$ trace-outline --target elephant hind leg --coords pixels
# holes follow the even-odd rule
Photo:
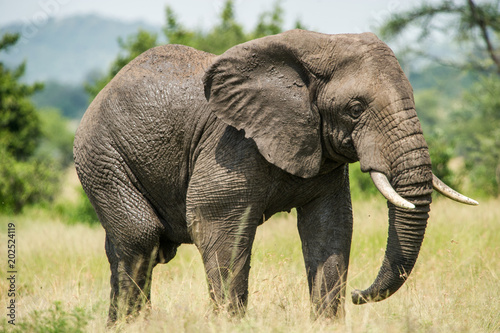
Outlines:
[[[108,326],[112,326],[118,319],[127,318],[139,312],[145,306],[149,308],[151,300],[151,285],[153,268],[156,264],[157,251],[153,251],[150,256],[139,256],[125,257],[118,255],[115,247],[107,236],[106,239],[106,253],[110,262],[111,274],[110,282],[111,286]]]
[[[107,165],[114,165],[103,172],[87,176],[84,172],[80,174],[84,188],[95,209],[100,221],[106,232],[106,251],[111,271],[111,285],[110,306],[108,324],[112,324],[118,319],[135,314],[145,305],[150,305],[150,295],[152,272],[157,263],[164,262],[174,257],[177,244],[172,244],[172,251],[167,251],[165,245],[160,240],[165,231],[164,227],[152,206],[142,193],[135,187],[129,177],[130,172],[122,165],[117,163],[110,163],[115,160],[106,160]],[[103,159],[106,155],[98,155]],[[103,165],[105,161],[101,161],[99,165]]]

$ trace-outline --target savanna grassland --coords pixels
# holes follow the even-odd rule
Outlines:
[[[326,320],[313,321],[310,316],[310,306],[300,243],[293,213],[276,216],[259,228],[253,251],[248,313],[243,319],[234,319],[212,313],[204,273],[199,254],[193,245],[180,246],[176,259],[155,269],[152,287],[152,310],[147,319],[143,317],[131,324],[118,326],[117,330],[128,332],[411,332],[500,332],[500,200],[483,200],[478,207],[467,206],[439,198],[433,205],[425,240],[416,266],[408,281],[395,295],[380,303],[357,306],[347,300],[345,323],[337,323]],[[42,210],[30,210],[18,217],[0,217],[0,236],[2,268],[0,275],[0,302],[3,314],[0,320],[0,330],[26,332],[105,332],[109,292],[109,270],[104,251],[104,232],[101,227],[81,224],[70,225]],[[386,206],[384,200],[377,198],[367,202],[354,202],[354,230],[349,277],[347,284],[348,294],[355,288],[366,288],[375,277],[384,254],[387,228]],[[16,327],[7,323],[6,307],[10,299],[5,292],[8,288],[6,261],[7,223],[16,223],[17,272],[16,289]]]

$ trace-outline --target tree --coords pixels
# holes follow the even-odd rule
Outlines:
[[[263,37],[268,35],[272,35],[277,34],[283,31],[283,10],[278,1],[274,5],[273,11],[269,12],[265,12],[260,15],[257,25],[253,32],[253,39]],[[296,28],[302,27],[299,21],[296,24]]]
[[[23,84],[18,81],[23,75],[25,71],[25,62],[13,70],[6,69],[4,64],[0,62],[0,146],[4,147],[6,152],[19,159],[24,159],[31,155],[34,151],[41,134],[38,117],[36,111],[29,98],[35,92],[43,88],[43,84],[37,83],[30,85]],[[0,41],[0,52],[7,51],[9,47],[15,44],[19,38],[19,34],[12,34],[6,33]]]
[[[234,8],[234,4],[232,0],[226,1],[220,16],[220,22],[207,32],[201,31],[191,31],[187,30],[178,22],[178,18],[170,7],[166,8],[167,24],[163,31],[167,39],[170,44],[181,44],[193,47],[200,50],[216,54],[221,54],[229,48],[235,45],[250,40],[249,36],[244,31],[242,25],[236,22]]]
[[[0,211],[19,213],[24,206],[50,199],[56,190],[58,182],[57,171],[53,172],[54,162],[49,158],[36,158],[36,151],[43,136],[40,120],[35,108],[29,99],[32,94],[44,86],[38,82],[32,85],[23,84],[18,81],[24,73],[25,63],[10,71],[0,61]],[[0,40],[0,51],[7,51],[10,46],[15,45],[19,38],[19,34],[5,34]]]
[[[483,1],[479,4],[471,0],[442,0],[441,2],[431,3],[424,2],[420,5],[406,11],[394,14],[379,28],[379,34],[384,39],[392,39],[413,28],[420,30],[419,41],[432,37],[432,32],[440,31],[451,37],[453,41],[469,50],[464,59],[460,62],[433,56],[427,53],[413,49],[411,51],[420,55],[424,55],[433,60],[463,68],[489,72],[494,71],[500,76],[500,58],[498,50],[498,37],[500,33],[500,1]]]
[[[500,82],[498,75],[483,76],[470,90],[464,93],[461,107],[452,114],[452,123],[458,124],[451,131],[458,154],[465,158],[465,168],[472,188],[480,195],[499,196],[500,194]]]
[[[59,109],[51,108],[44,108],[39,111],[40,124],[42,136],[36,149],[32,157],[41,160],[49,160],[59,169],[64,169],[70,166],[73,162],[73,150],[74,130],[70,129],[70,122],[61,113]]]

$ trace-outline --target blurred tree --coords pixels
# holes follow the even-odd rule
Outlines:
[[[54,161],[47,157],[36,156],[36,152],[43,137],[42,127],[37,113],[29,98],[34,92],[42,89],[43,85],[39,83],[31,85],[22,84],[18,81],[24,73],[25,63],[10,71],[0,61],[0,212],[10,212],[19,213],[25,205],[46,201],[52,197],[56,191],[59,179]],[[19,38],[19,34],[4,34],[0,40],[0,51],[7,51],[9,47],[15,44]]]
[[[179,21],[177,16],[171,7],[167,5],[166,10],[166,24],[163,30],[165,36],[170,44],[178,44],[196,47],[198,42],[198,33],[194,31],[187,30]]]
[[[280,33],[283,31],[283,22],[284,24],[283,15],[284,11],[280,4],[280,2],[276,2],[272,11],[262,13],[259,18],[256,28],[254,29],[252,39],[263,37],[268,35],[272,35]],[[298,22],[296,24],[296,28],[300,27],[302,23]]]
[[[461,106],[452,115],[451,123],[455,124],[451,131],[453,141],[456,146],[458,154],[464,157],[467,175],[470,179],[470,187],[481,195],[500,196],[500,79],[498,75],[483,76],[469,91],[464,93]]]
[[[440,31],[444,33],[457,43],[469,50],[467,55],[462,62],[452,62],[449,57],[445,59],[436,57],[422,51],[411,49],[412,52],[421,55],[425,55],[436,61],[457,66],[463,68],[489,72],[494,71],[500,75],[500,56],[498,52],[498,37],[500,33],[500,2],[496,0],[487,0],[476,3],[472,0],[442,0],[434,3],[425,2],[406,11],[394,14],[379,28],[379,34],[384,39],[392,39],[411,29],[420,30],[419,41],[432,37],[432,32]]]
[[[359,162],[357,162],[349,165],[349,179],[351,192],[351,196],[352,200],[365,200],[367,197],[375,195],[380,194],[380,193],[375,186],[369,174],[370,173],[362,173]]]
[[[60,169],[64,169],[70,166],[73,162],[73,151],[74,129],[70,127],[71,123],[61,113],[58,109],[52,108],[45,108],[39,110],[39,116],[42,136],[39,144],[34,153],[34,157],[38,159],[47,159],[51,161]]]
[[[166,10],[167,20],[167,25],[164,29],[165,36],[170,44],[181,44],[193,47],[200,50],[216,54],[221,54],[229,48],[233,46],[244,42],[250,39],[248,35],[244,33],[243,26],[235,21],[234,2],[231,0],[227,0],[224,5],[223,9],[220,16],[220,21],[206,33],[202,31],[188,31],[179,23],[177,18],[173,11],[169,6]]]
[[[18,160],[6,151],[5,147],[0,146],[0,212],[5,213],[20,213],[25,206],[40,203],[46,203],[52,200],[58,188],[60,177],[60,171],[55,163],[49,159],[42,159]]]
[[[13,70],[6,69],[4,64],[0,62],[0,145],[4,147],[6,152],[18,159],[24,159],[30,156],[34,151],[41,134],[39,122],[36,111],[29,98],[35,92],[42,89],[43,85],[39,83],[28,85],[19,82],[25,71],[25,62]],[[6,33],[0,41],[0,52],[7,51],[9,47],[15,44],[19,38],[19,34],[12,34]]]

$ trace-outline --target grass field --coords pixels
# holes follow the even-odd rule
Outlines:
[[[432,206],[431,218],[419,259],[410,279],[395,295],[383,302],[358,306],[347,300],[345,323],[339,323],[326,320],[311,321],[306,277],[294,215],[282,215],[274,217],[259,228],[253,251],[248,313],[245,318],[238,320],[212,314],[201,260],[194,245],[182,245],[176,258],[167,265],[158,266],[155,270],[152,288],[153,308],[149,317],[119,328],[129,332],[398,332],[500,332],[500,200],[482,201],[479,207],[471,207],[444,200],[438,200]],[[104,251],[104,232],[100,226],[68,225],[52,217],[45,211],[32,210],[19,217],[0,217],[0,236],[2,268],[0,275],[0,306],[5,314],[10,300],[5,291],[9,289],[6,265],[7,223],[16,223],[16,329],[20,332],[105,332],[109,290],[109,270]],[[366,203],[354,202],[355,222],[348,285],[348,293],[355,288],[366,288],[374,279],[382,260],[385,248],[387,221],[385,200],[376,199]],[[6,322],[6,315],[2,314],[0,330],[14,331],[14,327]]]

